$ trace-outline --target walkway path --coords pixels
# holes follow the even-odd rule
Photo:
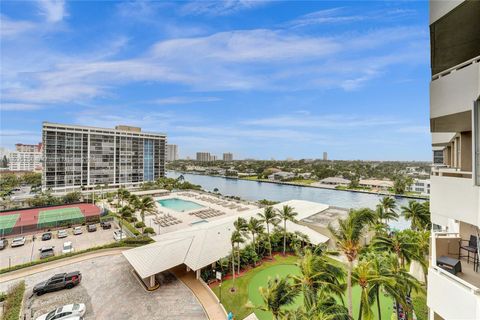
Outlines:
[[[186,272],[184,264],[183,266],[176,267],[170,270],[170,271],[174,273],[176,277],[182,281],[186,286],[190,288],[204,308],[206,312],[209,319],[214,320],[219,320],[226,319],[226,315],[219,302],[214,296],[213,292],[209,291],[200,281],[196,279],[194,272]]]
[[[49,270],[54,269],[67,265],[99,257],[113,255],[117,255],[121,254],[124,250],[131,249],[128,247],[120,247],[118,248],[105,249],[99,250],[77,255],[69,258],[65,258],[58,260],[37,265],[9,272],[5,274],[0,275],[0,283],[6,282],[20,278],[24,278],[27,276],[37,273]]]

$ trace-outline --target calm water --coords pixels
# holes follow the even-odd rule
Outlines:
[[[182,174],[186,180],[194,184],[201,185],[204,190],[213,191],[216,187],[222,195],[229,195],[238,196],[245,199],[254,201],[264,199],[279,201],[285,201],[295,199],[312,201],[345,208],[370,208],[374,210],[381,197],[377,195],[353,192],[315,188],[265,183],[254,181],[231,179],[202,175],[188,174]],[[408,227],[408,223],[402,220],[390,223],[392,227],[402,229]],[[403,198],[397,198],[397,207],[407,205],[409,199]],[[166,176],[175,178],[183,173],[173,171],[169,171]]]
[[[189,211],[195,209],[203,208],[203,206],[194,202],[175,198],[171,199],[159,200],[158,202],[161,206],[180,212]]]

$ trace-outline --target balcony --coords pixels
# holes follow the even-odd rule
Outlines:
[[[480,226],[480,187],[474,185],[471,172],[465,172],[452,169],[439,169],[431,173],[431,186],[430,203],[433,222],[438,224],[445,225],[445,223],[439,223],[440,220],[446,220],[448,218],[468,223],[476,226]]]
[[[468,264],[466,258],[461,258],[462,271],[454,275],[441,268],[436,265],[437,257],[446,256],[457,259],[458,257],[458,250],[462,232],[467,232],[471,226],[463,225],[461,228],[461,233],[434,233],[432,239],[432,252],[431,265],[428,272],[428,289],[427,304],[433,311],[444,319],[480,319],[480,273],[475,272],[473,267],[472,258]]]

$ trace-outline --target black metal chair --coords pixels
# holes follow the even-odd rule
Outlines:
[[[470,235],[470,239],[468,240],[461,240],[459,251],[459,259],[466,257],[467,257],[467,263],[469,263],[470,255],[470,253],[473,253],[473,257],[474,264],[476,264],[477,256],[477,237],[473,235]],[[468,255],[461,255],[462,250],[466,251]],[[467,242],[467,244],[463,245],[461,244],[465,242]]]

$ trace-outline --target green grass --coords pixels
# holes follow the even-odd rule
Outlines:
[[[224,281],[222,287],[222,303],[228,312],[232,312],[237,319],[242,319],[254,311],[260,320],[271,320],[273,316],[268,312],[251,308],[250,306],[257,306],[262,304],[262,299],[258,289],[260,287],[266,287],[269,278],[273,278],[277,275],[284,277],[290,274],[299,276],[300,272],[296,265],[297,257],[291,256],[284,257],[282,256],[276,256],[275,261],[262,263],[262,265],[249,271],[239,278],[235,279],[235,285],[236,291],[232,293],[230,289],[232,286],[232,280]],[[384,296],[380,299],[382,314],[382,319],[391,319],[393,302],[389,297]],[[355,319],[357,317],[359,306],[358,301],[360,293],[360,288],[356,285],[353,289],[354,302],[353,305]],[[303,298],[300,294],[294,304],[285,309],[293,309],[302,305]],[[212,289],[219,298],[219,290],[219,286]],[[375,315],[377,309],[376,304],[372,308]]]
[[[60,223],[64,223],[66,221],[79,222],[85,220],[85,216],[78,207],[72,207],[68,208],[65,208],[49,210],[44,210],[39,212],[38,223],[38,227],[42,227],[55,226]]]
[[[292,183],[308,185],[318,181],[311,179],[296,179],[295,180],[287,181],[291,183]]]
[[[12,214],[8,215],[0,216],[0,234],[7,234],[11,232],[15,225],[20,215],[21,214]]]
[[[22,305],[24,293],[25,293],[25,282],[21,281],[10,288],[6,295],[3,313],[3,317],[0,319],[7,320],[15,320],[20,319],[20,313]]]

